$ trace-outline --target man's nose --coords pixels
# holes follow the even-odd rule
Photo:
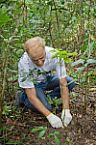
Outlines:
[[[45,62],[42,60],[38,60],[38,64],[41,65]]]

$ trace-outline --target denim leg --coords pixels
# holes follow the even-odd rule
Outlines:
[[[48,110],[52,111],[52,106],[49,104],[46,96],[41,88],[35,88],[37,96],[39,99]],[[22,92],[21,100],[21,104],[22,102],[25,106],[25,107],[30,109],[34,111],[38,111],[34,106],[29,100],[25,92],[26,91]]]
[[[52,78],[48,85],[47,89],[48,89],[50,88],[54,90],[52,92],[48,94],[49,96],[50,94],[51,98],[58,97],[56,98],[60,98],[60,82],[58,78],[58,76],[57,78],[56,76]],[[68,87],[69,91],[73,91],[72,90],[75,86],[75,81],[74,83],[73,78],[68,76],[67,79]]]
[[[60,81],[58,77],[56,76],[50,76],[50,79],[48,80],[48,84],[46,88],[46,90],[54,90],[55,88],[60,86]]]
[[[67,82],[69,91],[72,91],[76,84],[72,77],[67,76],[69,77],[67,77]]]

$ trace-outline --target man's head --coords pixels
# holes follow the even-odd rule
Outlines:
[[[36,37],[32,38],[26,41],[24,45],[26,51],[33,62],[34,63],[38,66],[42,66],[44,64],[45,58],[45,43],[43,39],[39,37]]]

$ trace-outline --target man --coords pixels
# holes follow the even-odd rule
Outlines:
[[[46,117],[53,128],[58,128],[63,127],[63,125],[67,126],[70,122],[72,120],[72,116],[70,112],[69,105],[69,91],[71,91],[75,85],[74,81],[73,83],[71,83],[67,88],[67,82],[73,81],[72,80],[72,78],[68,77],[67,77],[65,68],[64,61],[59,59],[60,58],[53,58],[53,56],[54,52],[52,52],[53,48],[45,46],[45,43],[43,39],[39,37],[35,37],[26,41],[24,46],[25,48],[25,52],[21,58],[18,65],[19,71],[19,77],[18,82],[19,80],[19,85],[24,91],[20,94],[18,99],[19,104],[21,104],[25,105],[25,107],[29,108],[34,111],[38,111],[40,112]],[[62,109],[61,118],[60,118],[52,113],[52,105],[49,103],[45,92],[51,90],[50,96],[53,100],[54,97],[60,97],[61,95],[62,101]],[[54,72],[55,69],[56,74],[52,73]]]

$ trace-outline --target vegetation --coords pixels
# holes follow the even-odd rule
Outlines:
[[[84,1],[80,0],[27,0],[0,0],[0,61],[0,69],[1,67],[0,75],[1,81],[0,93],[1,91],[0,100],[0,138],[1,144],[28,144],[26,143],[32,144],[30,134],[27,138],[27,134],[30,127],[28,125],[24,134],[20,135],[17,130],[18,137],[16,137],[16,132],[15,128],[16,124],[21,128],[25,126],[18,123],[16,123],[21,121],[20,118],[23,118],[22,115],[23,112],[17,112],[14,108],[15,93],[20,89],[18,86],[18,71],[17,66],[19,59],[24,52],[23,48],[23,44],[28,38],[36,36],[40,36],[44,38],[47,45],[57,48],[60,48],[58,52],[56,48],[56,56],[61,58],[66,59],[66,65],[68,69],[68,74],[72,76],[78,83],[77,90],[77,94],[72,94],[73,96],[71,103],[73,111],[74,116],[76,122],[73,125],[77,127],[73,134],[77,140],[73,139],[71,135],[67,132],[72,130],[70,126],[69,130],[65,129],[65,135],[63,131],[63,133],[65,138],[62,145],[66,144],[73,145],[73,143],[80,144],[78,141],[79,136],[75,136],[75,133],[80,136],[81,134],[86,132],[82,131],[82,126],[79,121],[79,125],[81,125],[81,128],[78,127],[78,116],[83,115],[84,111],[87,112],[89,108],[89,114],[86,118],[91,117],[90,122],[92,121],[93,124],[96,128],[95,116],[96,102],[95,98],[96,90],[96,0],[88,0]],[[59,145],[62,138],[61,131],[53,132],[46,128],[46,123],[42,128],[42,123],[40,123],[41,127],[39,131],[42,134],[38,134],[44,139],[44,135],[46,140],[51,140],[51,138],[55,138],[55,144]],[[90,128],[92,134],[91,139],[85,137],[87,144],[93,144],[96,140],[94,133],[96,132]],[[84,145],[83,138],[79,141]],[[36,139],[37,143],[42,139]],[[78,108],[79,109],[82,110],[82,112],[78,112]],[[80,108],[78,107],[78,103],[82,107]],[[13,138],[11,132],[15,132],[14,133]],[[26,121],[30,122],[30,118]],[[49,132],[47,136],[45,132]],[[36,144],[35,139],[33,144]],[[25,122],[26,116],[23,122]],[[40,144],[44,144],[44,141]],[[56,102],[57,107],[58,102]],[[85,121],[88,123],[88,120]]]

